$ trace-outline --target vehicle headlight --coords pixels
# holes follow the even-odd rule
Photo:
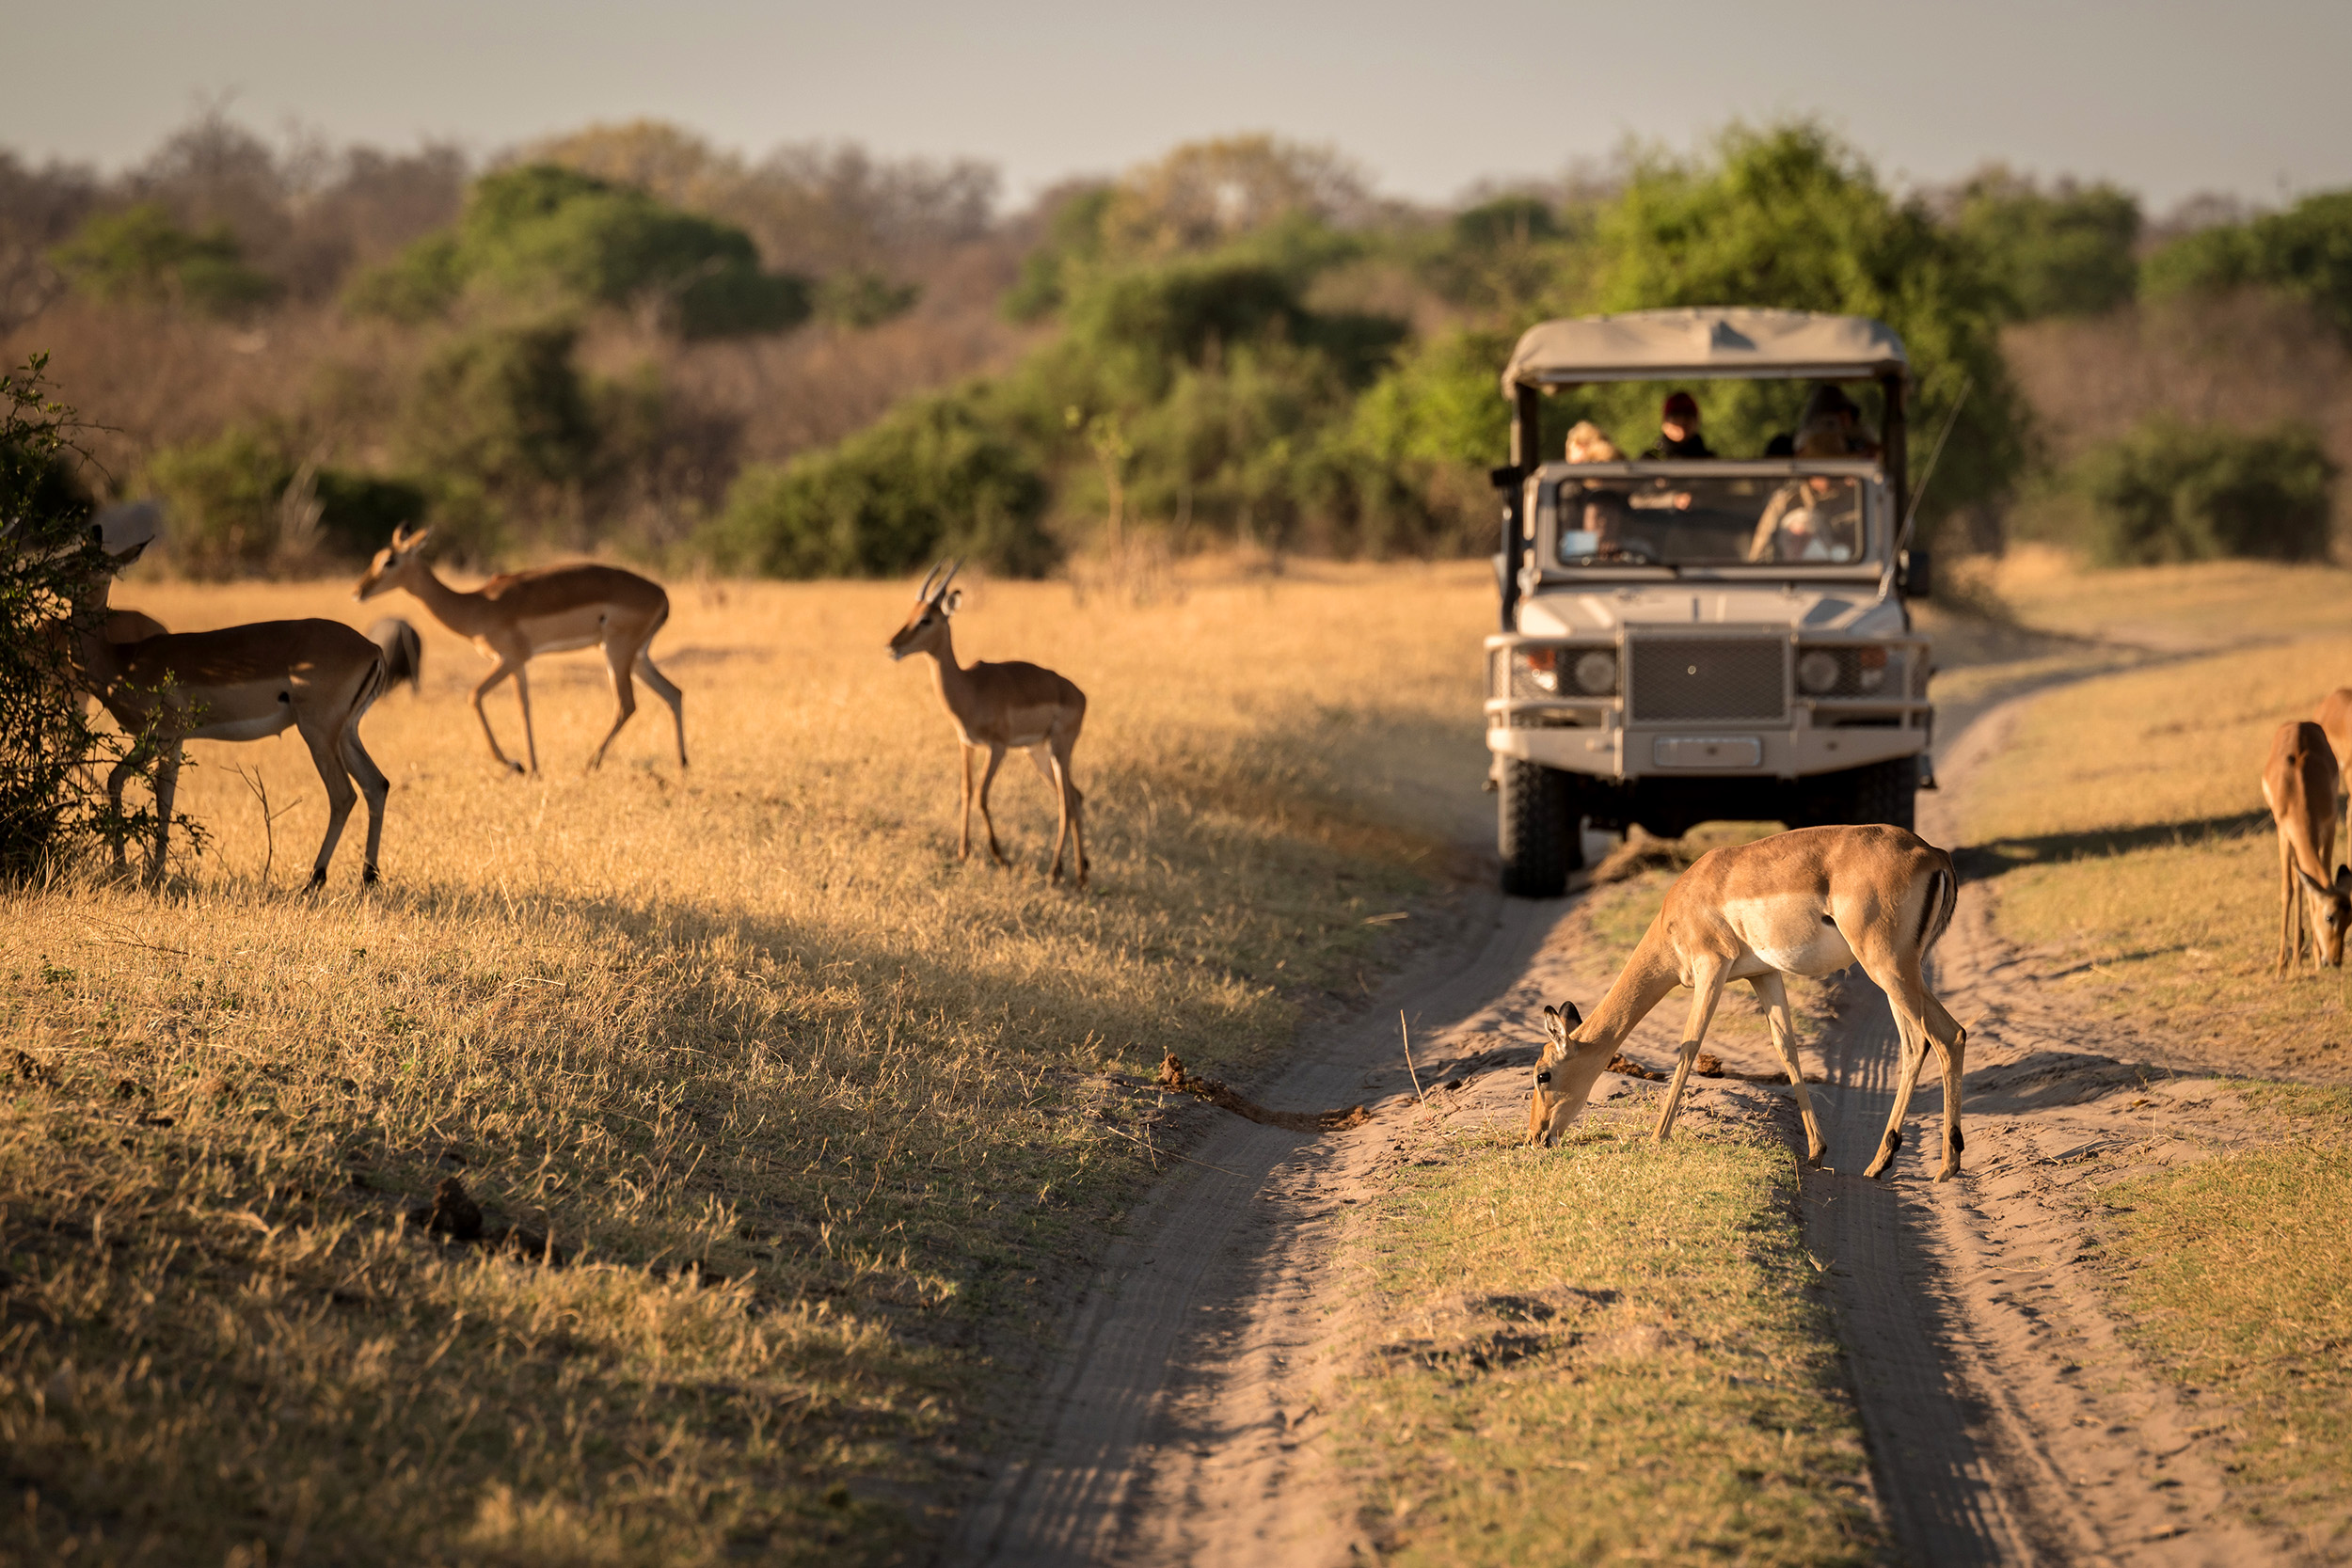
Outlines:
[[[1796,666],[1797,682],[1801,689],[1809,694],[1820,695],[1827,694],[1836,687],[1840,673],[1839,662],[1834,654],[1822,649],[1813,649],[1801,654]]]
[[[1550,647],[1530,647],[1519,650],[1517,656],[1521,667],[1538,689],[1555,693],[1560,687],[1556,666],[1557,650]]]
[[[1875,693],[1887,685],[1890,670],[1899,670],[1901,660],[1885,647],[1867,646],[1856,651],[1856,686],[1863,693]]]
[[[1603,650],[1592,650],[1581,655],[1573,665],[1573,676],[1578,689],[1587,695],[1597,696],[1609,694],[1614,690],[1617,679],[1617,662],[1613,653]]]

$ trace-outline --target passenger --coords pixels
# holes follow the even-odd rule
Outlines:
[[[1851,480],[1829,475],[1809,475],[1791,480],[1773,493],[1759,518],[1746,559],[1751,562],[1848,562],[1859,559],[1861,541],[1860,489]],[[1794,455],[1801,459],[1843,459],[1851,456],[1846,438],[1834,421],[1823,421],[1809,429],[1795,444]]]
[[[1764,454],[1769,457],[1795,455],[1808,434],[1823,429],[1834,430],[1846,443],[1846,455],[1876,457],[1882,449],[1876,435],[1863,421],[1861,410],[1842,388],[1831,382],[1817,385],[1803,409],[1794,436],[1775,436]]]
[[[1564,457],[1566,463],[1575,464],[1624,461],[1624,453],[1597,424],[1589,420],[1580,420],[1568,431]]]
[[[1584,497],[1581,528],[1592,536],[1588,559],[1599,562],[1654,562],[1659,559],[1656,547],[1648,540],[1629,535],[1627,529],[1632,515],[1628,497],[1615,490],[1593,490]]]
[[[1708,446],[1701,433],[1699,408],[1694,397],[1687,391],[1676,390],[1665,399],[1661,416],[1661,437],[1644,454],[1645,460],[1686,459],[1710,459],[1715,455]]]

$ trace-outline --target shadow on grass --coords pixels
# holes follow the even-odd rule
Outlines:
[[[2001,838],[1954,850],[1954,863],[1963,880],[1985,880],[2026,866],[2069,863],[2161,847],[2184,847],[2213,839],[2238,838],[2271,827],[2268,812],[2257,811],[2170,823],[2018,838]]]

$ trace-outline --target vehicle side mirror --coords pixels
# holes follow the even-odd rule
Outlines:
[[[1899,552],[1897,574],[1897,591],[1902,596],[1908,598],[1929,598],[1932,591],[1931,552],[1924,547],[1915,547]]]

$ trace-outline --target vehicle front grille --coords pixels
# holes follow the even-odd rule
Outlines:
[[[1787,715],[1788,643],[1781,638],[1636,636],[1629,639],[1627,692],[1629,721],[1636,723],[1701,721],[1783,721]]]

